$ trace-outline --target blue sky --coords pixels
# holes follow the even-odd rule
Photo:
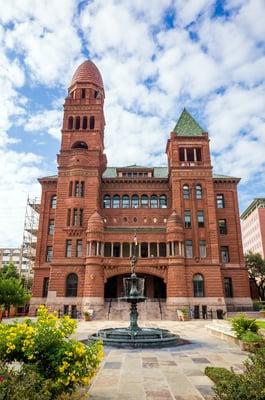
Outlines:
[[[241,177],[239,196],[241,211],[246,207],[253,197],[264,196],[265,182],[264,171],[265,137],[264,108],[265,103],[264,92],[265,59],[264,48],[265,26],[265,9],[263,0],[153,0],[144,2],[140,0],[98,0],[94,1],[52,0],[41,1],[35,0],[0,0],[0,91],[2,99],[0,110],[0,216],[0,246],[17,246],[22,242],[23,223],[27,196],[40,196],[40,189],[37,177],[56,173],[56,157],[60,143],[60,128],[62,120],[62,106],[72,74],[78,65],[86,58],[91,58],[98,66],[102,74],[106,92],[105,111],[106,122],[105,143],[109,165],[143,164],[152,165],[166,165],[166,160],[164,152],[168,135],[173,128],[183,108],[186,107],[209,133],[211,140],[212,160],[215,172]]]

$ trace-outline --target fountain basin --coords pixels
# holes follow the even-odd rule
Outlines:
[[[140,328],[140,327],[132,332],[130,328],[112,328],[102,329],[88,338],[88,342],[90,343],[97,340],[103,340],[104,345],[119,348],[153,348],[172,347],[185,344],[188,342],[182,339],[181,339],[179,335],[174,334],[166,329],[152,328]]]

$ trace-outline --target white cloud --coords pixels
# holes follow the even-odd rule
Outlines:
[[[43,134],[47,133],[53,137],[57,139],[61,138],[62,115],[62,110],[43,110],[36,114],[31,115],[27,121],[23,123],[25,131],[32,132],[40,132]]]
[[[6,29],[4,40],[7,48],[23,55],[25,64],[29,69],[31,73],[31,79],[38,81],[45,84],[66,84],[70,79],[72,69],[76,62],[81,56],[81,42],[74,24],[75,12],[75,8],[76,4],[74,0],[65,0],[63,6],[60,2],[53,0],[39,2],[29,0],[24,2],[16,1],[11,1],[1,5],[4,1],[0,1],[0,5],[2,12],[0,18],[4,24],[11,23],[14,25]]]
[[[0,214],[1,221],[0,228],[0,246],[19,246],[22,242],[24,219],[27,198],[29,193],[33,195],[39,195],[39,186],[36,179],[43,173],[39,167],[41,160],[41,158],[32,153],[18,153],[14,151],[6,151],[0,151],[0,171],[5,171],[0,176],[0,205],[1,203]]]

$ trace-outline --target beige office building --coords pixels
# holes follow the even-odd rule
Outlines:
[[[254,253],[260,253],[263,258],[265,257],[265,198],[255,198],[243,213],[242,213],[241,217],[242,237],[244,254],[250,251]]]

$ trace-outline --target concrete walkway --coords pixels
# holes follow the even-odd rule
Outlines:
[[[185,322],[171,321],[142,322],[141,326],[149,326],[165,328],[177,333],[183,338],[189,340],[190,344],[173,348],[157,350],[128,350],[105,348],[105,357],[100,369],[89,390],[90,400],[192,400],[213,399],[214,393],[211,388],[212,382],[203,372],[206,366],[214,366],[232,368],[238,372],[242,371],[242,363],[247,356],[247,354],[234,345],[227,343],[209,335],[206,330],[205,325],[210,323],[205,321],[189,321]],[[91,333],[95,333],[99,328],[125,326],[129,323],[115,321],[92,321],[88,322],[79,322],[76,337],[83,340]]]

